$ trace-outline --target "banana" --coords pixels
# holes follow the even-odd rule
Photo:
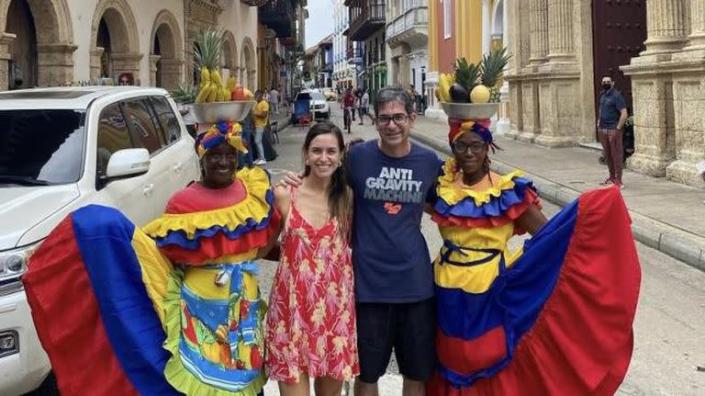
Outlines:
[[[206,66],[202,66],[200,70],[201,74],[200,84],[199,88],[202,90],[210,81],[211,80],[209,71]]]
[[[222,88],[224,99],[224,101],[230,101],[231,99],[231,91],[228,87],[224,87]]]
[[[443,102],[451,102],[450,92],[450,88],[452,84],[447,74],[441,73],[439,77],[438,88],[440,99]]]
[[[215,83],[218,87],[222,86],[222,79],[220,75],[220,72],[216,70],[213,70],[210,74],[211,81]]]
[[[218,87],[214,82],[211,82],[209,86],[208,97],[207,95],[206,102],[209,102],[207,103],[215,102],[217,93]]]
[[[216,94],[215,101],[218,102],[223,102],[224,100],[223,90],[222,87],[218,86],[216,88]]]
[[[195,100],[196,103],[202,103],[206,102],[206,100],[210,91],[210,87],[212,83],[208,80],[200,90]]]

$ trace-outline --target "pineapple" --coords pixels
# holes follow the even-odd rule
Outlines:
[[[222,87],[222,83],[218,69],[220,65],[223,43],[223,35],[221,31],[208,30],[199,32],[196,36],[195,56],[196,62],[200,68],[202,79],[199,94],[197,98],[203,99],[207,102],[215,101],[217,92],[223,92]],[[204,81],[206,79],[211,81]]]
[[[506,47],[499,50],[491,51],[488,55],[484,55],[480,65],[481,73],[481,83],[490,89],[490,102],[500,102],[499,81],[502,77],[504,68],[511,56],[506,54]]]
[[[470,63],[469,65],[467,61],[464,57],[456,60],[455,69],[455,82],[458,83],[469,92],[477,85],[479,74],[480,76],[480,66]]]

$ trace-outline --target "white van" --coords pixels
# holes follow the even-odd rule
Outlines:
[[[29,258],[36,248],[59,222],[72,211],[88,204],[100,204],[118,208],[139,226],[162,214],[169,196],[201,176],[193,140],[188,134],[174,102],[164,89],[131,87],[67,87],[0,92],[0,395],[19,395],[39,388],[50,373],[50,364],[38,340],[21,280]]]

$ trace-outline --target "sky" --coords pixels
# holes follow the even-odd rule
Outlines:
[[[308,0],[308,4],[307,8],[309,12],[309,17],[305,23],[305,48],[309,48],[317,43],[322,39],[333,32],[334,27],[333,14],[333,0]]]

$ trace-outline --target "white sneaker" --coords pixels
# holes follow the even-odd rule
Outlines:
[[[267,161],[263,159],[259,159],[255,161],[252,163],[255,165],[263,165],[267,163]]]

